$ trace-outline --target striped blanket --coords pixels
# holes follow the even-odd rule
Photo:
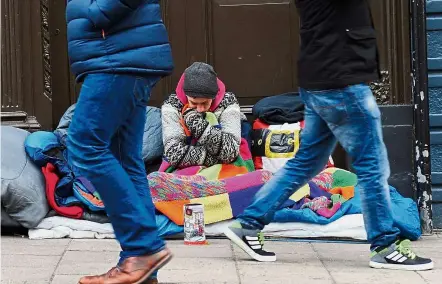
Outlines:
[[[219,179],[211,180],[202,175],[179,175],[175,173],[158,172],[150,174],[148,178],[153,200],[156,207],[159,211],[170,219],[176,224],[183,225],[183,205],[193,203],[199,203],[204,205],[205,213],[205,224],[210,224],[234,218],[241,214],[246,207],[251,203],[255,194],[272,176],[270,171],[260,170],[242,175]],[[290,198],[283,206],[295,210],[296,204],[311,195],[311,189],[315,188],[319,188],[325,192],[329,192],[341,188],[354,188],[356,184],[356,176],[353,174],[344,170],[335,168],[328,168],[311,181],[296,192]]]
[[[194,175],[199,175],[204,177],[209,180],[218,180],[245,174],[251,172],[255,171],[254,165],[249,147],[247,141],[242,137],[240,147],[240,154],[234,162],[230,164],[217,164],[210,167],[200,166],[194,166],[182,169],[176,169],[164,160],[159,170],[160,172],[171,173],[178,175],[183,175],[187,176]]]

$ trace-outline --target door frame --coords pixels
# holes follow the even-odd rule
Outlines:
[[[411,14],[410,20],[411,32],[412,80],[411,89],[412,87],[414,118],[414,161],[414,174],[417,200],[421,223],[422,234],[433,234],[432,197],[431,174],[431,164],[429,112],[428,79],[427,52],[426,8],[426,0],[411,0],[410,12]]]

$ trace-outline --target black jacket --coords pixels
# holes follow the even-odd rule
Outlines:
[[[365,0],[296,0],[301,23],[301,49],[298,64],[299,87],[309,90],[321,90],[341,88],[355,84],[370,82],[379,78],[378,61],[378,53],[375,33],[369,3]]]

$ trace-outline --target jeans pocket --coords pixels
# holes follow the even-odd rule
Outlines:
[[[353,117],[360,117],[376,119],[380,119],[381,113],[374,96],[371,90],[368,85],[356,85],[354,86],[350,86],[347,90],[347,94],[350,101],[348,106],[350,107],[349,112],[351,112]]]
[[[148,77],[144,78],[140,77],[136,79],[133,92],[136,102],[137,105],[142,106],[147,106],[148,102],[150,98],[152,89],[154,88],[157,83],[161,78],[162,77],[155,76],[151,76],[153,77]]]
[[[337,126],[342,125],[346,123],[348,119],[348,115],[346,106],[344,103],[340,103],[342,104],[330,105],[326,107],[317,107],[317,111],[323,120],[325,120],[329,125],[333,125]]]
[[[348,119],[348,112],[346,103],[346,99],[343,95],[343,92],[340,90],[334,90],[332,91],[326,91],[322,93],[316,93],[308,92],[308,99],[311,103],[310,104],[311,106],[328,125],[338,126],[346,123]]]

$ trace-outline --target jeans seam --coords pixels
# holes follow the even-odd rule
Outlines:
[[[121,258],[124,260],[130,257],[148,256],[151,256],[166,249],[166,245],[164,243],[161,247],[155,250],[147,252],[138,250],[139,251],[134,251],[126,252],[128,251],[123,251],[124,257]]]
[[[119,160],[121,165],[123,168],[124,170],[124,164],[122,152],[121,141],[121,131],[119,128],[117,131],[118,150],[118,156],[119,154],[118,160]]]
[[[141,94],[138,94],[137,90],[138,82],[141,81],[141,78],[138,77],[137,76],[134,84],[133,89],[132,91],[135,99],[135,106],[139,104],[141,100],[140,95]]]
[[[158,82],[159,80],[154,82],[156,83],[152,85],[152,83],[149,79],[142,77],[137,76],[135,82],[133,89],[133,93],[135,98],[135,106],[142,106],[143,100],[147,101],[145,103],[147,104],[150,99],[152,94],[152,90]],[[138,94],[138,92],[136,92],[137,86],[140,81],[142,81],[143,85],[143,94]],[[146,92],[145,88],[149,88],[149,92],[148,94],[144,93]],[[145,81],[149,80],[148,83]]]

